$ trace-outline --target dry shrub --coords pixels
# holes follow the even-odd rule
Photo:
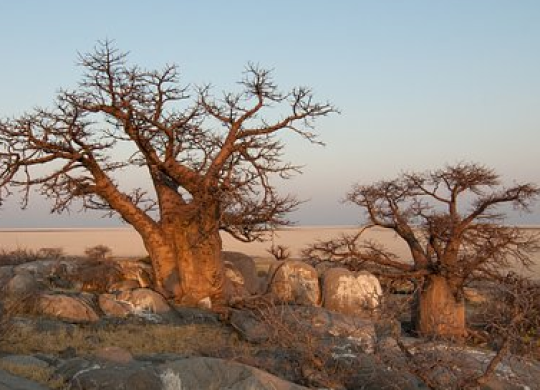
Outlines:
[[[524,278],[513,275],[497,284],[496,295],[488,304],[484,306],[481,314],[484,324],[484,328],[488,335],[490,344],[497,350],[540,359],[540,283]]]
[[[273,374],[309,387],[340,389],[344,389],[346,383],[350,382],[353,377],[367,380],[376,376],[371,366],[362,364],[361,359],[349,359],[347,350],[339,349],[342,345],[337,342],[335,336],[315,331],[311,323],[312,315],[308,307],[294,306],[279,303],[267,297],[242,302],[241,309],[248,311],[261,328],[268,339],[257,344],[261,353],[260,356],[253,356],[244,362],[258,367]],[[338,355],[346,356],[343,361]]]
[[[37,250],[26,248],[20,248],[9,250],[0,247],[0,266],[17,265],[40,260],[49,259],[58,260],[64,258],[65,256],[63,249],[51,247],[52,248],[41,248]]]
[[[275,245],[273,243],[270,249],[266,251],[273,256],[275,260],[280,261],[284,261],[290,258],[291,254],[291,252],[289,248],[283,245]]]
[[[12,250],[7,250],[1,247],[0,252],[0,266],[17,265],[38,260],[41,259],[39,252],[31,249],[25,248],[19,248]]]
[[[71,327],[51,332],[38,332],[31,327],[23,326],[12,327],[11,331],[0,342],[0,348],[8,353],[23,354],[40,352],[50,354],[57,354],[69,348],[74,348],[79,355],[91,354],[97,350],[107,346],[113,346],[123,348],[135,355],[157,353],[208,354],[212,351],[220,349],[230,341],[231,332],[222,327],[207,325],[191,325],[177,326],[154,324],[139,325],[131,324],[123,324],[96,328],[89,326],[83,326]]]

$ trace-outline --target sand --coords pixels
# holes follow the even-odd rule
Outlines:
[[[65,254],[72,255],[82,255],[85,249],[97,245],[104,245],[112,249],[114,257],[132,257],[145,256],[146,252],[141,240],[136,231],[128,227],[121,228],[55,229],[0,229],[0,248],[7,250],[22,248],[36,250],[42,248],[62,248]],[[222,234],[224,250],[242,252],[257,258],[268,258],[273,257],[267,252],[272,243],[285,246],[290,249],[293,257],[300,257],[302,249],[316,240],[324,240],[344,234],[357,232],[359,228],[348,226],[303,226],[283,229],[276,232],[272,235],[268,235],[267,240],[262,242],[246,243],[239,242],[227,234]],[[392,231],[378,228],[369,230],[366,237],[380,242],[403,259],[409,258],[407,247]],[[529,275],[540,279],[540,253],[537,253],[534,259],[536,264],[532,271]],[[525,228],[529,232],[540,233],[540,227]]]

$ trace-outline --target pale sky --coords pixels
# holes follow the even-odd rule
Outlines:
[[[51,105],[57,89],[75,87],[82,70],[75,66],[78,52],[89,52],[98,40],[114,39],[120,49],[131,52],[131,61],[148,68],[159,68],[168,63],[179,64],[185,84],[213,83],[217,91],[228,89],[239,79],[246,64],[251,61],[275,70],[275,80],[284,90],[299,85],[311,86],[320,100],[329,100],[341,110],[341,115],[318,121],[317,130],[327,147],[313,146],[294,137],[286,137],[290,160],[305,165],[303,175],[292,179],[282,190],[311,200],[290,218],[301,224],[353,224],[360,221],[361,210],[341,205],[340,201],[355,182],[366,183],[396,177],[402,170],[422,171],[461,161],[478,162],[494,168],[510,185],[514,181],[540,183],[540,2],[536,0],[441,0],[375,1],[349,0],[324,1],[310,0],[236,1],[38,0],[1,1],[0,8],[0,117],[16,116],[33,107]],[[32,208],[24,212],[17,211],[16,198],[0,210],[0,227],[111,226],[116,220],[101,219],[99,214],[80,214],[77,209],[67,216],[48,215],[47,204],[35,196]],[[508,221],[540,225],[540,207],[536,207],[533,215],[512,215]]]

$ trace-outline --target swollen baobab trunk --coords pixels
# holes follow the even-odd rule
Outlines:
[[[204,299],[210,299],[213,304],[221,304],[226,302],[225,274],[221,256],[222,243],[219,231],[219,222],[215,217],[215,207],[202,207],[191,204],[177,205],[173,208],[162,207],[162,219],[157,230],[143,239],[150,256],[155,272],[157,287],[165,294],[184,305],[195,305]]]
[[[430,275],[424,285],[418,297],[416,317],[416,329],[422,335],[461,339],[466,335],[465,306],[463,297],[457,297],[453,294],[447,279],[438,275]]]

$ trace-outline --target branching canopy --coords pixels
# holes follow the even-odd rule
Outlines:
[[[40,109],[0,124],[1,149],[0,196],[17,188],[21,189],[26,203],[33,187],[54,201],[53,211],[60,212],[70,208],[75,200],[81,201],[83,208],[114,211],[130,223],[142,219],[149,223],[159,223],[166,194],[176,193],[179,204],[192,204],[200,208],[209,202],[218,202],[220,227],[245,240],[252,240],[262,229],[285,223],[284,215],[298,204],[294,197],[278,195],[271,179],[275,177],[287,178],[299,168],[283,161],[284,145],[277,135],[289,130],[314,143],[320,142],[312,132],[313,120],[337,111],[331,104],[315,102],[310,88],[300,87],[282,94],[273,80],[271,72],[251,64],[246,68],[239,93],[225,93],[219,98],[213,97],[211,87],[190,88],[180,85],[178,67],[170,64],[159,70],[148,70],[128,64],[127,54],[119,51],[109,42],[101,42],[92,53],[80,55],[80,64],[85,71],[77,90],[60,92],[52,109]],[[137,188],[128,193],[119,186],[122,172],[133,165],[146,170],[151,178],[154,191]],[[147,213],[157,208],[157,217]]]
[[[497,278],[502,276],[502,271],[517,262],[527,266],[531,264],[530,255],[539,249],[538,237],[516,228],[502,225],[503,214],[497,212],[498,207],[509,203],[518,209],[527,210],[530,204],[540,193],[540,189],[532,184],[520,184],[507,188],[501,186],[499,176],[486,167],[471,163],[462,163],[427,173],[406,173],[393,181],[381,181],[371,185],[356,185],[347,196],[347,200],[359,206],[366,211],[369,224],[366,229],[377,226],[393,230],[408,244],[412,258],[410,262],[405,262],[375,243],[362,241],[362,233],[325,242],[316,243],[306,250],[306,255],[313,258],[373,263],[396,270],[398,275],[419,276],[429,274],[440,274],[454,280],[460,286],[474,278]]]

